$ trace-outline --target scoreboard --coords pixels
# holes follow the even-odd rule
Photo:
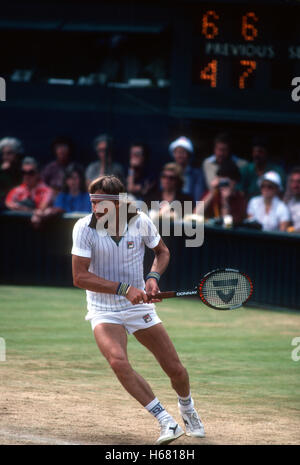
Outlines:
[[[173,75],[179,75],[183,85],[174,85],[172,96],[172,112],[199,117],[258,121],[289,122],[300,122],[300,102],[295,102],[292,97],[292,80],[300,75],[300,5],[281,4],[265,5],[251,2],[244,4],[221,4],[216,1],[193,6],[190,16],[185,18],[185,27],[177,29],[177,51],[174,55]]]

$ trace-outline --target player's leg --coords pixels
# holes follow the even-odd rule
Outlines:
[[[178,395],[178,406],[186,427],[187,434],[196,437],[204,437],[204,427],[194,407],[194,403],[191,396],[188,372],[182,364],[174,346],[167,332],[162,323],[160,323],[150,327],[150,328],[138,330],[134,334],[138,341],[151,351],[158,361],[162,368],[170,378],[172,386]]]
[[[162,323],[160,323],[149,328],[136,331],[134,335],[140,343],[144,345],[147,349],[151,351],[156,358],[163,369],[170,378],[172,386],[179,396],[184,397],[188,396],[190,391],[189,377],[187,371],[181,362],[174,346],[167,332]]]
[[[160,422],[164,424],[167,420],[173,430],[160,436],[158,444],[166,444],[184,434],[183,430],[177,424],[163,407],[155,396],[149,384],[136,372],[132,368],[128,360],[127,351],[127,336],[125,328],[121,325],[107,323],[103,323],[97,325],[94,329],[94,335],[98,346],[101,352],[107,360],[123,387],[138,401]]]
[[[137,373],[133,369],[128,361],[127,350],[127,336],[125,328],[121,325],[117,324],[103,323],[97,325],[94,330],[94,335],[98,346],[102,354],[107,360],[123,387],[139,402],[144,406],[145,406],[155,398],[155,396],[147,382]]]

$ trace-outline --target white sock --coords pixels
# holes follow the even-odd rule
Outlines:
[[[178,395],[179,408],[180,408],[181,413],[184,413],[192,411],[194,407],[194,402],[191,396],[191,392],[187,397],[182,397]]]
[[[145,407],[149,412],[150,413],[160,422],[167,419],[168,418],[172,419],[171,415],[167,412],[156,397],[156,398],[147,405]]]

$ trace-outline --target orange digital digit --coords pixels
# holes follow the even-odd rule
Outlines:
[[[208,39],[213,39],[218,35],[219,31],[218,27],[217,26],[212,20],[217,20],[220,18],[214,10],[209,10],[203,15],[202,22],[202,34]]]
[[[217,60],[212,60],[212,61],[208,63],[206,67],[200,72],[200,77],[202,80],[206,80],[210,81],[210,87],[211,87],[215,88],[217,85]]]
[[[248,76],[253,73],[253,72],[256,68],[256,61],[250,60],[241,60],[240,63],[243,66],[247,67],[240,77],[239,78],[239,88],[241,89],[245,89],[245,81]]]
[[[242,18],[242,28],[241,32],[245,40],[249,41],[253,41],[258,35],[258,29],[254,26],[253,22],[257,22],[258,21],[258,17],[256,16],[254,12],[247,12]]]

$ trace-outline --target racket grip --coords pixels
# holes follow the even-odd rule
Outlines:
[[[174,291],[168,291],[166,292],[161,292],[153,296],[148,295],[150,299],[164,299],[176,297],[176,292]]]

